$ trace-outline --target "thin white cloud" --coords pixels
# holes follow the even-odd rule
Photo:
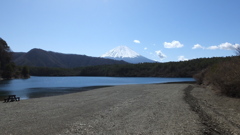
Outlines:
[[[167,56],[164,54],[159,50],[154,52],[159,56],[160,60],[162,60],[166,58]]]
[[[220,49],[217,47],[219,46],[209,46],[211,47],[207,47],[207,49],[212,50]]]
[[[164,42],[164,47],[167,48],[180,48],[184,46],[184,45],[179,42],[180,41],[175,41],[175,40],[171,42]]]
[[[217,46],[211,46],[206,49],[214,50],[218,49],[225,50],[234,50],[239,47],[240,47],[240,44],[233,44],[226,42],[224,43],[223,43]]]
[[[134,40],[133,42],[138,44],[141,43],[139,40]]]
[[[192,48],[193,49],[206,49],[204,47],[199,44],[195,44]]]
[[[149,48],[145,47],[144,50],[147,50]]]
[[[181,61],[188,61],[187,57],[186,59],[185,56],[178,56],[178,60]]]

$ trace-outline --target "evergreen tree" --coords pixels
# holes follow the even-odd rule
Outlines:
[[[12,72],[14,71],[14,67],[11,63],[10,65],[11,59],[11,54],[10,49],[6,42],[6,41],[1,38],[0,39],[0,77],[7,78],[12,78]]]
[[[5,78],[9,79],[13,77],[14,75],[15,68],[15,64],[13,63],[8,63],[5,67],[4,71],[3,69],[2,77]]]
[[[26,66],[25,65],[22,69],[22,74],[24,78],[28,78],[29,76],[29,68]]]
[[[24,67],[21,71],[21,68],[16,66],[15,63],[12,62],[12,53],[10,49],[10,48],[6,42],[6,41],[1,38],[0,39],[0,78],[10,79],[13,78],[17,78],[21,77],[28,78],[29,76],[29,69],[26,67]]]
[[[1,38],[0,39],[0,70],[4,70],[5,66],[9,63],[11,62],[11,55],[10,48],[7,44],[6,41]]]

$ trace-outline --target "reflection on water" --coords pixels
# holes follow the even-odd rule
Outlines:
[[[34,98],[41,97],[59,95],[69,93],[78,92],[80,91],[92,89],[93,86],[111,86],[115,85],[136,84],[143,84],[158,83],[175,82],[194,81],[194,79],[192,78],[168,78],[148,77],[32,77],[28,79],[19,79],[0,81],[0,100],[2,100],[10,95],[16,95],[22,99]]]
[[[25,94],[20,93],[17,95],[22,95],[23,99],[30,98],[36,98],[43,97],[54,96],[59,95],[72,93],[77,92],[85,91],[94,89],[102,87],[108,87],[106,86],[96,86],[94,87],[89,87],[73,88],[38,88],[28,89],[29,91],[25,93],[26,95],[27,93],[27,97],[24,97],[24,95]]]

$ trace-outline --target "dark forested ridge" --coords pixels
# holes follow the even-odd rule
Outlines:
[[[15,61],[16,65],[24,66],[39,67],[45,67],[64,68],[71,68],[87,66],[101,65],[110,64],[127,64],[127,62],[122,61],[118,61],[109,59],[94,57],[86,56],[86,55],[66,54],[47,51],[40,49],[33,49],[26,53],[16,53],[18,52],[13,53],[14,63]]]
[[[215,63],[217,63],[228,59],[231,57],[226,57],[228,58],[203,58],[186,61],[175,62],[159,63],[151,63],[133,64],[123,65],[103,66],[98,66],[82,68],[80,74],[82,76],[116,76],[129,77],[127,76],[134,77],[190,77],[211,65]]]
[[[72,69],[54,68],[31,68],[31,75],[42,76],[59,76],[57,75],[63,76],[67,75],[82,76],[104,76],[125,77],[191,77],[195,74],[198,73],[209,66],[222,61],[225,61],[232,58],[230,57],[216,57],[214,58],[202,58],[186,61],[175,62],[159,63],[148,63],[134,64],[108,65],[92,66],[76,68]]]

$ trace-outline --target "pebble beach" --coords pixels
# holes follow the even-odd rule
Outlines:
[[[235,99],[219,95],[208,89],[200,87],[194,84],[182,83],[174,83],[170,84],[152,84],[124,85],[100,88],[92,90],[56,96],[30,99],[17,102],[4,103],[0,103],[0,135],[15,135],[19,134],[34,135],[99,135],[127,135],[129,134],[136,135],[183,134],[195,135],[202,134],[211,134],[215,133],[222,134],[240,134],[239,124],[240,118],[238,106],[240,105],[239,99]]]

